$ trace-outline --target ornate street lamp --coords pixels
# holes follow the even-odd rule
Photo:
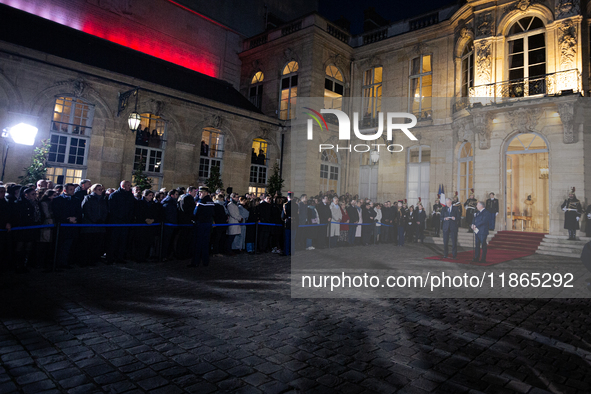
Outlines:
[[[375,150],[372,150],[370,153],[370,160],[372,165],[376,165],[379,160],[379,155],[380,157],[379,151]]]
[[[141,122],[141,117],[137,110],[138,99],[139,93],[139,87],[131,90],[124,93],[119,93],[119,97],[118,110],[117,117],[127,108],[128,101],[130,96],[133,95],[135,96],[135,104],[134,111],[129,114],[128,119],[128,126],[131,132],[136,132],[140,128]]]

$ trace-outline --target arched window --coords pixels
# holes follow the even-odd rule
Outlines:
[[[281,90],[279,117],[282,120],[287,120],[295,118],[295,109],[297,94],[298,76],[297,72],[299,68],[297,61],[290,61],[284,68],[282,72],[281,85]]]
[[[255,138],[252,143],[251,162],[249,182],[249,193],[255,193],[258,195],[264,192],[267,184],[268,162],[268,143],[263,139],[259,138]]]
[[[362,91],[363,96],[362,100],[362,127],[373,127],[378,125],[378,114],[381,110],[382,86],[382,67],[375,67],[364,72]]]
[[[154,186],[160,186],[163,175],[163,165],[164,153],[166,142],[166,136],[167,122],[160,117],[150,113],[144,113],[140,115],[141,119],[140,126],[136,133],[136,137],[134,161],[134,172],[140,169],[145,172],[157,182]]]
[[[263,86],[264,75],[262,71],[256,72],[251,81],[249,92],[249,96],[250,100],[256,107],[260,109],[262,104]]]
[[[546,93],[546,83],[545,79],[546,69],[545,28],[542,20],[536,17],[529,16],[516,21],[510,30],[507,38],[508,44],[508,76],[509,82],[507,88],[506,96],[511,97],[524,97]]]
[[[408,148],[407,183],[407,199],[410,201],[417,201],[420,196],[426,204],[430,195],[429,191],[430,171],[430,160],[431,152],[429,146],[421,145]]]
[[[324,98],[324,105],[325,109],[334,109],[341,110],[342,106],[342,99],[344,92],[344,80],[342,74],[338,68],[333,65],[329,65],[326,69],[325,81]]]
[[[88,149],[90,142],[94,110],[94,106],[78,98],[64,96],[55,98],[54,110],[50,133],[50,149],[48,155],[48,165],[47,178],[56,184],[73,183],[78,183],[86,176]]]
[[[474,162],[473,146],[469,142],[465,142],[460,146],[458,161],[458,182],[459,198],[462,203],[469,197],[469,190],[473,188]]]
[[[217,167],[221,173],[221,171],[224,148],[224,135],[217,129],[209,127],[203,129],[200,151],[200,160],[199,177],[205,179],[209,178],[213,167]]]
[[[323,192],[327,192],[333,190],[338,194],[339,192],[339,180],[340,166],[338,157],[336,152],[332,149],[330,150],[323,150],[321,155],[320,176],[320,190]]]
[[[474,46],[471,40],[465,47],[461,59],[461,66],[462,68],[461,73],[462,77],[461,86],[461,97],[468,97],[470,92],[470,88],[474,87]]]

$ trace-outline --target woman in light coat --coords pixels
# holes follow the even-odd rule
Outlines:
[[[231,199],[227,206],[228,214],[228,224],[237,224],[243,222],[243,219],[240,213],[237,203],[237,195],[234,193],[231,194]],[[241,234],[241,226],[237,225],[230,225],[227,230],[226,247],[227,254],[233,252],[232,247],[233,242],[237,235]]]
[[[338,198],[334,197],[332,202],[330,206],[331,213],[330,238],[330,247],[336,247],[337,242],[340,235],[340,222],[342,218],[342,214],[338,202]]]

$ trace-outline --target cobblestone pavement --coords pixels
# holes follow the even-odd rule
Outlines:
[[[290,294],[290,259],[271,254],[213,259],[213,267],[194,269],[186,268],[184,262],[121,265],[80,268],[57,274],[4,275],[0,280],[0,393],[95,392],[207,393],[217,391],[259,393],[298,392],[401,392],[588,393],[591,387],[591,322],[588,299],[428,299],[291,299]],[[413,248],[425,247],[413,245],[403,251],[411,256]]]

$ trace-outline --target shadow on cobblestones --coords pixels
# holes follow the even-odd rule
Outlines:
[[[286,392],[292,390],[323,393],[340,392],[448,392],[533,393],[537,392],[586,393],[591,385],[589,366],[591,362],[588,304],[586,299],[541,300],[511,299],[291,299],[290,295],[290,265],[287,259],[272,255],[242,256],[214,260],[209,268],[188,269],[183,262],[84,268],[47,276],[35,271],[27,276],[5,275],[0,281],[0,392],[134,392]]]

